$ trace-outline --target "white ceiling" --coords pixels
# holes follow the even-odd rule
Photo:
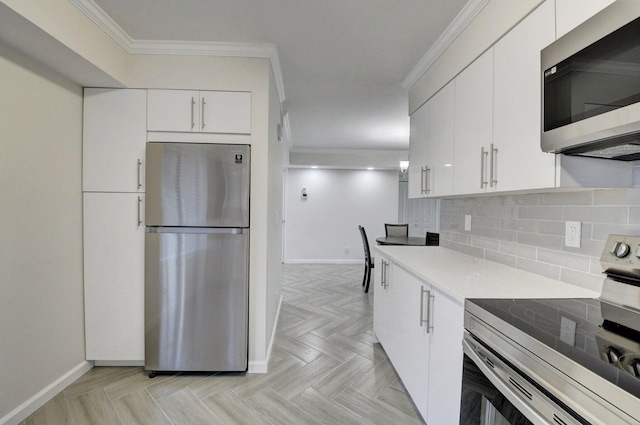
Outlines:
[[[466,4],[468,0],[135,0],[93,0],[134,40],[272,43],[277,46],[285,94],[284,108],[289,114],[291,150],[356,149],[395,150],[409,149],[409,127],[407,90],[401,83],[434,44]]]

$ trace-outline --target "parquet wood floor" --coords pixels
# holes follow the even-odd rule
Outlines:
[[[159,375],[152,380],[138,367],[95,367],[20,424],[22,425],[153,425],[244,424],[258,425],[305,424],[345,424],[418,425],[422,422],[382,348],[372,342],[373,293],[364,294],[361,289],[363,267],[359,265],[284,265],[283,299],[268,374],[187,374]]]

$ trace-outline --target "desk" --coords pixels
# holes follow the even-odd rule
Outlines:
[[[378,237],[376,240],[377,244],[382,245],[400,245],[421,246],[425,246],[425,237]]]

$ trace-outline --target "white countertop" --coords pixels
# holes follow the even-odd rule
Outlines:
[[[601,294],[597,292],[490,261],[476,258],[447,248],[432,246],[413,247],[409,246],[374,246],[374,251],[379,252],[421,279],[431,284],[463,304],[465,298],[596,298]]]

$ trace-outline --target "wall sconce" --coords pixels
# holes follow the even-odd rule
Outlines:
[[[400,172],[404,178],[408,178],[408,173],[409,161],[399,161]]]

